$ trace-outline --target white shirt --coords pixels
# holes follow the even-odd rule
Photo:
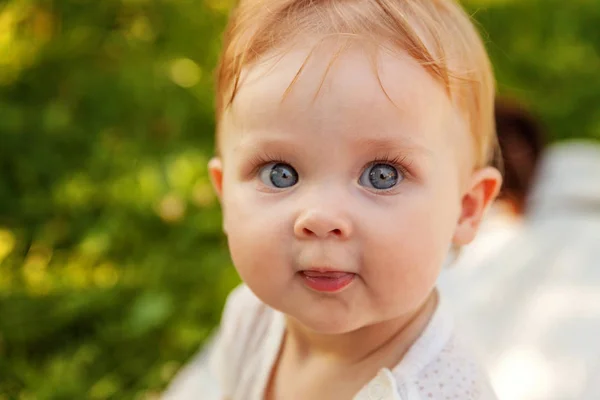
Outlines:
[[[600,145],[588,143],[564,143],[551,148],[543,159],[523,224],[510,239],[474,268],[463,271],[460,258],[441,280],[440,289],[463,331],[467,332],[474,348],[482,357],[499,398],[509,400],[600,400]]]
[[[264,304],[243,284],[231,293],[226,304],[220,329],[209,348],[194,362],[181,372],[164,396],[166,400],[189,400],[193,399],[214,400],[262,400],[269,377],[279,351],[285,330],[285,320],[282,314]],[[458,341],[454,335],[452,321],[441,302],[424,331],[397,366],[392,369],[384,368],[355,395],[354,400],[426,400],[431,399],[496,400],[485,375],[469,353]]]

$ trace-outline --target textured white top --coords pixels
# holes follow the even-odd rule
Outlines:
[[[242,285],[233,291],[228,298],[219,332],[206,351],[180,373],[163,398],[169,400],[203,399],[208,400],[260,400],[264,398],[265,387],[280,347],[285,329],[284,315],[263,304],[246,286]],[[441,302],[425,330],[398,365],[392,369],[384,368],[355,396],[353,400],[426,400],[430,399],[489,400],[496,399],[484,374],[467,351],[459,345],[453,333],[453,325]]]

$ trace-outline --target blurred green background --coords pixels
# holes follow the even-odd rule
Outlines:
[[[206,175],[206,164],[213,147],[212,74],[220,46],[220,36],[231,4],[218,0],[7,0],[0,5],[0,399],[154,399],[201,344],[218,321],[225,296],[238,281],[230,262],[220,228],[220,213]],[[472,0],[466,3],[481,29],[496,68],[500,93],[520,100],[542,119],[553,141],[576,137],[600,138],[600,2],[596,0]]]

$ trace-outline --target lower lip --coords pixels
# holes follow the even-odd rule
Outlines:
[[[300,274],[305,285],[311,289],[319,292],[332,293],[338,292],[349,286],[355,278],[355,274],[351,273],[336,272],[315,274],[308,275],[302,272]]]

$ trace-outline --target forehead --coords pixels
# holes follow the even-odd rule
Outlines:
[[[276,132],[282,135],[301,135],[306,132],[319,133],[324,135],[339,132],[362,139],[394,139],[423,147],[433,147],[441,145],[431,142],[447,140],[453,130],[460,130],[460,119],[443,87],[407,54],[355,43],[342,47],[332,42],[316,46],[296,47],[289,51],[266,58],[245,72],[237,97],[223,117],[223,144],[234,142],[253,140],[253,132]]]

